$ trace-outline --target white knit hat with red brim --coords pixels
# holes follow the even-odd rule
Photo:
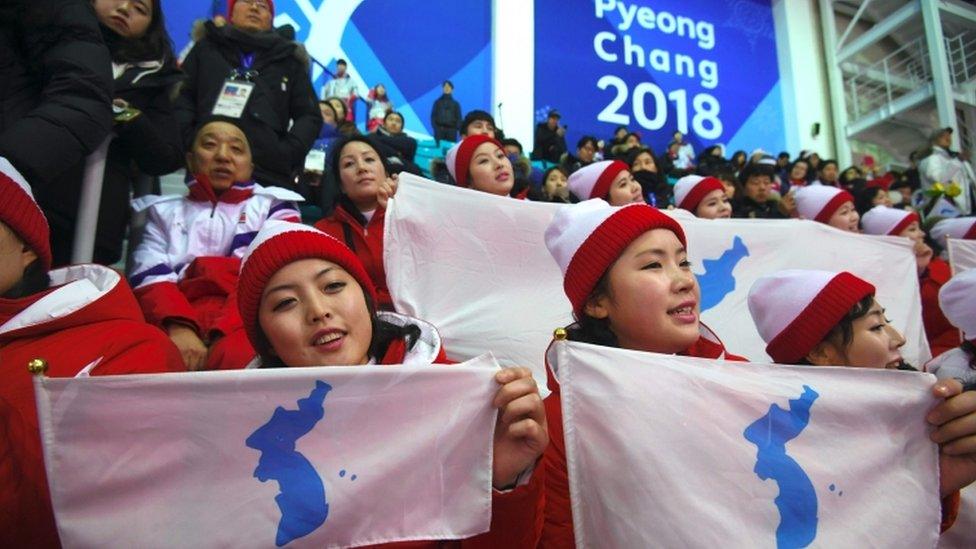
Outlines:
[[[802,218],[817,221],[823,223],[827,223],[836,211],[845,203],[854,201],[853,196],[845,190],[825,185],[811,185],[797,189],[795,197],[797,210]]]
[[[0,157],[0,220],[10,228],[37,256],[45,271],[49,270],[52,262],[52,254],[50,246],[50,230],[46,217],[34,198],[31,188],[22,174],[5,157]]]
[[[971,240],[976,240],[976,217],[957,217],[959,218],[944,219],[937,222],[930,230],[930,237],[945,248],[947,238]]]
[[[578,169],[569,176],[567,183],[569,190],[581,201],[597,198],[606,199],[614,180],[622,171],[629,170],[629,166],[624,162],[617,160],[608,160],[593,163]]]
[[[660,227],[672,231],[682,244],[686,245],[684,232],[677,221],[653,207],[645,204],[633,204],[615,208],[602,199],[592,199],[573,205],[564,206],[557,211],[545,232],[546,246],[564,274],[564,289],[577,315],[582,311],[587,299],[599,280],[631,242],[646,232]]]
[[[716,190],[724,191],[724,187],[719,179],[710,176],[706,177],[695,175],[688,175],[679,179],[675,184],[673,188],[676,206],[694,213],[699,205],[706,195]]]
[[[976,269],[970,269],[954,276],[945,284],[941,288],[939,292],[939,304],[947,320],[962,331],[966,340],[976,343]]]
[[[918,214],[914,212],[888,207],[883,205],[879,205],[866,212],[861,218],[862,227],[865,233],[873,235],[879,235],[898,236],[914,222],[921,222]]]
[[[470,172],[470,164],[475,151],[479,146],[485,143],[492,143],[500,149],[504,150],[504,148],[498,140],[483,134],[477,134],[466,137],[449,149],[445,155],[445,162],[449,172],[459,187],[468,187],[468,176]]]
[[[359,258],[343,243],[331,236],[313,227],[298,223],[276,220],[267,220],[243,254],[237,292],[238,307],[244,328],[252,345],[261,353],[266,352],[265,343],[259,336],[258,310],[265,287],[273,275],[283,267],[295,261],[312,258],[323,259],[339,266],[352,276],[361,286],[366,296],[376,303],[375,288]]]
[[[810,353],[860,300],[875,293],[875,286],[847,272],[833,272],[814,270],[785,270],[759,278],[753,285],[748,294],[748,308],[761,336],[767,344],[766,351],[776,363],[796,364]]]

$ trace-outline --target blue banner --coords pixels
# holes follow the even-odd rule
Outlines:
[[[566,2],[559,0],[535,0],[535,105],[537,122],[544,120],[548,110],[554,108],[562,114],[561,123],[569,125],[567,141],[572,151],[578,138],[587,133],[607,140],[617,126],[626,126],[661,155],[675,130],[683,132],[698,152],[712,144],[725,144],[727,157],[736,149],[750,150],[761,147],[774,153],[785,148],[783,113],[771,0],[656,0],[596,0],[592,2]]]

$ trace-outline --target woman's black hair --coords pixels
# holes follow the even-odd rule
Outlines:
[[[50,278],[47,270],[45,270],[39,260],[35,260],[25,268],[23,275],[19,281],[0,297],[7,299],[20,299],[40,292],[49,288],[50,284]]]
[[[884,192],[883,187],[876,187],[866,186],[860,189],[854,191],[854,195],[855,199],[854,204],[856,211],[862,216],[874,207],[873,201],[879,192]]]
[[[806,158],[802,158],[794,161],[789,164],[786,170],[787,180],[792,174],[792,170],[797,164],[802,163],[807,166],[807,173],[804,177],[809,174],[812,169],[810,162]]]
[[[854,321],[867,315],[874,302],[874,295],[871,294],[858,301],[840,320],[827,334],[818,345],[824,341],[830,340],[835,343],[839,343],[841,347],[845,348],[851,344],[854,336],[853,327]],[[800,365],[812,365],[805,357],[798,362]]]
[[[336,122],[337,126],[340,121],[338,115],[333,105],[326,100],[319,100],[318,103],[320,110],[323,106],[332,112],[333,118]]]
[[[341,117],[339,117],[339,113],[336,111],[337,118],[337,122],[343,121],[348,113],[345,101],[343,99],[336,96],[331,96],[322,100],[326,102],[329,102],[331,107],[331,101],[334,100],[338,101],[343,107],[343,112]],[[333,109],[335,112],[335,108],[333,105]]]
[[[969,366],[971,370],[976,370],[976,345],[973,341],[969,340],[964,340],[960,346],[967,356],[969,360]]]
[[[576,315],[577,322],[567,328],[567,336],[569,340],[611,347],[619,347],[619,342],[616,335],[612,331],[609,318],[600,319],[590,316],[584,311]],[[609,280],[609,268],[597,282],[587,299],[592,300],[599,299],[603,297],[610,297]]]
[[[355,142],[360,142],[364,143],[373,149],[376,153],[381,162],[386,174],[388,175],[392,174],[391,167],[386,157],[380,152],[381,148],[371,135],[349,135],[337,139],[335,143],[331,146],[331,151],[328,163],[329,169],[341,191],[341,182],[339,160],[343,148],[350,143]]]
[[[100,26],[104,40],[110,52],[113,61],[120,63],[159,60],[166,64],[174,60],[172,44],[166,29],[163,11],[161,6],[162,0],[149,0],[151,4],[151,19],[144,35],[137,39],[130,39],[123,37],[100,22]]]
[[[736,158],[741,156],[744,163],[748,160],[748,156],[746,151],[742,150],[737,150],[730,156],[729,161],[734,163]]]
[[[651,156],[655,163],[655,166],[660,166],[658,159],[651,147],[642,144],[641,146],[632,148],[627,152],[623,160],[627,163],[628,166],[631,170],[638,156],[646,152]],[[657,169],[660,173],[660,168]]]
[[[401,339],[405,339],[407,351],[412,350],[421,337],[421,330],[418,325],[411,323],[400,326],[384,320],[378,316],[374,302],[368,293],[364,291],[364,297],[371,322],[372,336],[368,351],[368,357],[377,361],[381,360],[388,350],[390,345],[394,342]],[[288,366],[279,356],[271,353],[272,347],[259,324],[257,333],[260,343],[259,348],[265,350],[259,353],[261,360],[261,368],[279,368]]]
[[[384,124],[389,117],[394,115],[399,117],[401,121],[401,122],[405,122],[405,120],[403,116],[399,111],[391,110],[385,114],[385,115],[383,119]]]

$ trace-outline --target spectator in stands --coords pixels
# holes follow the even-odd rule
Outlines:
[[[452,177],[458,186],[501,196],[508,196],[519,199],[539,200],[541,196],[537,195],[526,180],[518,178],[510,160],[506,154],[503,145],[498,141],[486,135],[473,135],[465,138],[446,153],[446,163]]]
[[[838,179],[840,184],[840,188],[843,188],[844,190],[853,191],[862,187],[866,184],[865,176],[857,166],[850,166],[841,173]]]
[[[129,199],[140,176],[160,176],[178,170],[183,162],[183,146],[179,126],[173,115],[172,96],[182,76],[176,65],[164,21],[160,0],[94,0],[94,9],[99,20],[103,37],[112,57],[115,97],[113,104],[116,113],[113,128],[115,135],[108,152],[105,169],[94,252],[94,263],[115,264],[122,257],[122,246],[129,220]]]
[[[524,151],[522,145],[518,140],[511,138],[507,138],[500,141],[515,171],[516,178],[528,181],[533,179],[533,172],[538,168],[534,168],[528,158],[524,156]]]
[[[0,309],[0,353],[3,365],[0,405],[10,408],[0,424],[2,453],[0,474],[0,544],[5,547],[60,547],[46,478],[29,364],[46,367],[45,375],[53,377],[73,377],[78,374],[103,375],[176,371],[183,369],[179,354],[161,331],[146,324],[127,284],[115,271],[98,265],[76,265],[50,271],[52,259],[47,221],[35,201],[25,177],[5,158],[0,157]]]
[[[939,303],[946,318],[962,333],[964,338],[960,346],[938,355],[925,365],[925,371],[934,374],[940,379],[956,378],[967,384],[976,383],[976,269],[971,269],[956,275],[939,290]]]
[[[307,156],[303,172],[299,179],[299,193],[306,198],[307,203],[316,206],[321,210],[316,217],[321,217],[321,212],[330,211],[338,191],[338,187],[326,168],[326,161],[332,145],[339,136],[338,123],[341,119],[331,101],[321,99],[318,103],[323,122],[318,136]]]
[[[619,160],[597,162],[580,169],[569,176],[568,185],[573,197],[576,201],[584,201],[597,198],[604,200],[615,207],[633,203],[646,203],[640,185],[631,174],[628,164]]]
[[[830,159],[821,160],[816,179],[812,184],[819,184],[837,187],[840,187],[839,176],[839,168],[836,160]]]
[[[941,196],[951,202],[959,211],[961,215],[970,215],[973,211],[973,202],[976,197],[976,175],[969,161],[950,149],[952,142],[952,127],[936,129],[929,138],[930,148],[927,155],[923,157],[919,165],[919,171],[922,190],[931,190],[938,182],[943,188],[950,189],[954,183],[958,190],[958,195],[952,196],[947,192]]]
[[[387,94],[384,84],[377,84],[367,95],[366,102],[369,106],[367,126],[367,132],[372,132],[383,123],[387,114],[393,111],[393,106]],[[401,129],[402,127],[402,115],[401,117]]]
[[[780,179],[784,180],[788,179],[789,173],[789,167],[791,163],[790,158],[791,158],[789,153],[785,151],[781,151],[777,156],[776,161],[776,172]]]
[[[678,149],[675,161],[675,167],[680,170],[690,173],[695,167],[695,156],[693,146],[688,142],[684,140],[684,135],[679,131],[674,131],[672,141],[678,144]]]
[[[800,365],[915,370],[904,362],[899,350],[905,343],[905,337],[886,321],[883,306],[876,299],[873,285],[849,273],[806,270],[787,270],[760,278],[749,291],[749,308],[760,334],[767,343],[767,351],[776,363]],[[951,525],[958,507],[956,492],[976,480],[976,455],[972,455],[973,441],[976,436],[976,392],[964,391],[959,380],[942,380],[933,385],[932,394],[941,401],[926,414],[926,421],[935,428],[929,437],[939,445],[940,495],[943,499],[943,530]]]
[[[808,182],[812,182],[816,177],[817,174],[820,169],[821,159],[817,152],[805,150],[800,152],[799,159],[806,160],[808,167],[806,178]]]
[[[672,189],[665,176],[659,172],[652,148],[638,147],[630,150],[624,158],[625,162],[630,166],[631,174],[641,187],[641,192],[647,203],[665,209],[671,202]]]
[[[767,161],[747,164],[739,174],[739,187],[736,191],[736,200],[733,205],[733,217],[740,218],[750,218],[783,219],[788,217],[788,213],[782,211],[779,201],[772,197],[770,192],[775,172],[775,163],[769,156]]]
[[[820,185],[800,188],[796,193],[796,207],[800,218],[820,222],[841,230],[856,233],[860,232],[859,223],[860,216],[854,206],[854,197],[846,191],[839,189]]]
[[[892,203],[892,207],[914,211],[912,204],[912,191],[911,184],[903,172],[891,186],[889,195],[889,199]]]
[[[745,166],[747,162],[747,153],[743,150],[739,150],[734,153],[730,159],[730,160],[735,172],[737,178]]]
[[[345,109],[345,113],[344,120],[351,122],[355,122],[355,103],[359,94],[357,86],[347,71],[348,66],[346,60],[339,58],[336,63],[336,72],[332,79],[323,87],[323,98],[337,97],[342,101]]]
[[[610,157],[606,160],[623,160],[632,149],[639,148],[641,147],[641,141],[640,134],[633,132],[629,132],[610,149]]]
[[[733,204],[735,203],[736,191],[738,183],[733,166],[730,161],[723,164],[715,166],[711,173],[699,173],[699,175],[711,175],[717,178],[723,185],[726,195]]]
[[[695,163],[696,171],[699,175],[706,175],[702,172],[710,173],[713,172],[716,166],[723,164],[727,162],[723,156],[723,147],[720,145],[713,145],[704,149],[698,157]]]
[[[951,270],[948,263],[934,255],[934,251],[928,244],[917,213],[883,206],[876,206],[865,214],[862,222],[865,234],[900,236],[910,239],[913,244],[919,278],[923,324],[932,355],[936,356],[960,344],[959,332],[945,317],[939,304],[939,291],[951,278]]]
[[[787,178],[781,183],[779,191],[783,196],[791,191],[789,190],[794,188],[798,189],[806,186],[808,183],[807,175],[809,168],[807,160],[802,159],[798,159],[789,166],[787,172]]]
[[[538,124],[535,130],[534,148],[531,157],[534,160],[542,160],[553,163],[558,163],[561,157],[567,150],[565,139],[566,127],[558,125],[562,116],[555,110],[549,110],[546,121]]]
[[[335,96],[331,96],[324,99],[324,101],[331,105],[337,117],[335,123],[337,127],[344,121],[346,120],[348,110],[346,107],[345,102],[340,98]]]
[[[462,139],[470,135],[486,135],[492,138],[496,138],[496,127],[494,119],[488,112],[481,110],[474,110],[467,113],[462,122],[460,131]]]
[[[101,144],[112,128],[111,96],[112,84],[111,58],[104,44],[90,0],[9,0],[0,5],[0,78],[3,90],[0,95],[0,156],[6,157],[31,183],[34,194],[49,220],[54,265],[66,265],[70,260],[85,158]]]
[[[564,275],[564,288],[572,307],[575,322],[564,329],[568,340],[632,350],[724,360],[745,360],[727,352],[719,338],[700,321],[700,287],[689,263],[685,233],[676,220],[645,204],[636,204],[614,209],[597,199],[558,209],[545,233],[546,245]],[[549,385],[552,392],[545,402],[550,431],[550,444],[542,458],[547,477],[545,522],[541,547],[573,547],[575,543],[561,408],[560,386],[550,374]]]
[[[545,171],[543,178],[543,193],[546,199],[550,202],[567,204],[572,203],[569,190],[567,183],[567,175],[561,166],[554,166]]]
[[[872,185],[866,185],[859,190],[853,193],[855,209],[862,216],[867,212],[876,206],[881,205],[891,208],[892,204],[888,193],[883,187]]]
[[[323,120],[310,82],[307,55],[300,45],[283,37],[271,30],[274,7],[272,0],[231,0],[229,4],[230,26],[219,27],[208,21],[204,26],[204,37],[196,43],[182,66],[187,78],[177,103],[177,115],[183,128],[185,144],[192,143],[197,126],[211,115],[221,115],[239,119],[250,146],[254,163],[254,178],[262,184],[293,188],[296,175],[301,172],[308,152],[319,133]]]
[[[278,222],[263,229],[248,250],[243,263],[237,301],[249,338],[262,357],[255,367],[297,367],[380,364],[384,365],[448,363],[437,328],[421,320],[377,309],[373,283],[356,256],[338,240],[307,226]],[[499,387],[491,405],[499,410],[492,446],[491,496],[492,528],[470,540],[472,546],[495,547],[536,547],[538,540],[546,471],[537,463],[548,443],[545,411],[529,368],[504,368],[494,376]],[[410,546],[427,548],[440,547],[443,542],[414,541]]]
[[[456,142],[462,117],[460,104],[453,96],[454,85],[451,81],[445,80],[442,85],[442,95],[434,102],[431,112],[431,125],[434,131],[434,138],[439,145],[441,141]]]
[[[336,143],[329,164],[333,176],[339,183],[340,193],[334,211],[328,216],[315,223],[315,227],[345,243],[358,257],[376,289],[377,300],[375,305],[382,310],[394,310],[386,281],[383,259],[385,212],[388,198],[396,191],[396,179],[386,158],[382,154],[374,136],[348,136]]]
[[[617,149],[623,146],[626,138],[629,132],[627,126],[618,126],[615,130],[612,139],[606,143],[603,151],[605,160],[617,159],[618,152],[623,149]]]
[[[976,240],[976,217],[938,218],[934,216],[926,219],[926,225],[930,227],[928,231],[930,238],[930,244],[937,249],[937,256],[948,247],[947,239],[950,238],[964,240]]]
[[[568,152],[565,153],[560,163],[566,173],[571,174],[581,168],[594,162],[594,157],[598,149],[598,144],[596,138],[589,135],[585,135],[578,140],[576,152],[575,156]]]
[[[732,209],[730,201],[726,195],[724,186],[717,178],[710,176],[704,177],[696,175],[687,175],[676,182],[674,189],[675,202],[677,207],[690,211],[697,217],[706,219],[731,218]]]
[[[224,368],[247,363],[254,355],[240,329],[239,319],[225,306],[236,285],[241,254],[267,219],[301,220],[295,202],[303,200],[295,193],[278,187],[264,187],[253,180],[250,146],[238,119],[215,117],[201,127],[187,156],[189,195],[146,196],[133,201],[134,210],[148,212],[143,238],[133,254],[133,266],[129,277],[148,322],[165,330],[181,352],[186,367],[191,370]]]
[[[407,134],[403,131],[404,121],[402,114],[397,111],[390,111],[385,116],[381,126],[377,127],[375,134],[375,142],[381,146],[381,151],[392,164],[393,172],[408,171],[415,174],[419,174],[420,170],[414,163],[417,147],[417,140]]]

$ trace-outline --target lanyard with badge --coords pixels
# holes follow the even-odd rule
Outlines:
[[[234,68],[224,83],[211,114],[236,118],[240,118],[255,87],[254,80],[258,75],[257,71],[251,69],[254,59],[254,53],[241,54],[241,68]]]

